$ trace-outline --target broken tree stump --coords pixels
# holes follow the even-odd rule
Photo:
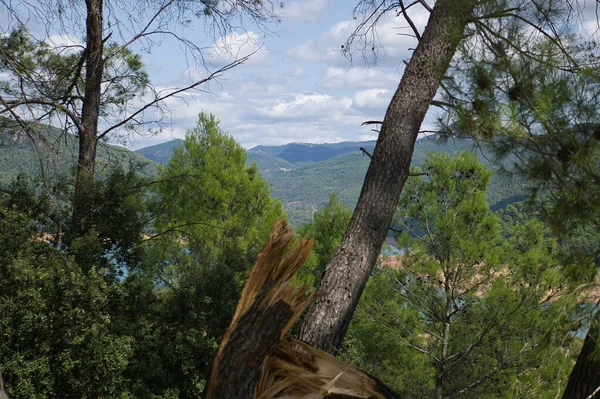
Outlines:
[[[297,289],[292,283],[292,278],[307,258],[313,245],[312,241],[304,240],[289,251],[288,247],[295,235],[283,220],[276,224],[245,285],[231,324],[224,336],[214,361],[206,395],[206,399],[260,399],[283,398],[295,399],[342,398],[362,398],[399,399],[396,394],[376,379],[371,377],[354,366],[346,364],[338,359],[303,342],[286,336],[287,332],[298,319],[311,299],[307,286]]]

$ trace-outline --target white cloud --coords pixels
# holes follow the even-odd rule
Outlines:
[[[392,94],[391,90],[383,89],[379,89],[375,88],[356,92],[353,98],[354,105],[360,108],[381,109],[386,109],[390,102]]]
[[[244,57],[250,56],[249,60],[244,64],[266,64],[270,57],[270,52],[263,44],[260,37],[252,31],[242,33],[233,32],[221,37],[212,45],[208,57],[212,64],[219,65],[224,65]]]
[[[366,141],[377,140],[377,135],[367,134],[362,134],[357,136],[357,141]]]
[[[292,2],[288,5],[285,6],[283,13],[283,18],[291,20],[309,22],[316,22],[325,18],[327,14],[327,0],[306,0],[308,1],[297,2],[299,1]]]
[[[346,63],[340,46],[345,42],[356,26],[356,21],[352,20],[340,21],[334,25],[325,33],[316,39],[309,40],[287,51],[286,55],[291,58],[302,61],[309,62],[327,61],[331,63]]]
[[[350,89],[376,87],[385,87],[396,88],[399,77],[399,74],[391,71],[387,72],[381,68],[360,68],[356,67],[350,68],[346,68],[328,67],[322,85],[327,88]]]
[[[336,97],[325,94],[302,94],[294,93],[287,95],[282,99],[273,104],[266,107],[260,107],[258,110],[259,114],[270,118],[283,119],[293,119],[304,118],[309,115],[312,118],[317,118],[325,116],[333,118],[340,112],[351,110],[352,103],[352,99],[345,97]]]
[[[291,74],[293,76],[297,78],[304,78],[306,75],[306,73],[304,69],[300,67],[296,67],[292,69]]]
[[[212,113],[221,120],[221,127],[247,148],[259,145],[278,145],[296,141],[316,143],[375,139],[371,126],[360,126],[365,120],[382,120],[390,98],[397,86],[403,58],[410,56],[408,49],[416,42],[398,33],[410,33],[402,19],[393,17],[394,12],[377,27],[379,52],[383,57],[375,68],[364,68],[360,53],[354,54],[354,65],[350,65],[340,49],[359,22],[350,18],[353,4],[343,0],[289,0],[283,10],[283,22],[274,36],[264,35],[257,30],[246,32],[238,31],[220,38],[214,43],[211,38],[186,37],[208,47],[206,54],[207,66],[213,70],[235,59],[256,52],[245,64],[226,72],[217,80],[176,98],[170,98],[166,103],[171,112],[165,114],[165,121],[172,122],[171,126],[154,137],[136,137],[131,145],[137,148],[183,137],[186,131],[196,125],[198,113],[203,111]],[[170,87],[181,87],[208,74],[207,70],[180,55],[167,38],[163,44],[142,55],[154,84],[158,90]],[[75,42],[75,38],[57,38],[53,41],[59,45]],[[158,115],[148,111],[146,120],[154,120]],[[423,18],[413,17],[418,24],[424,24],[427,15]],[[202,29],[194,29],[193,36]],[[260,47],[266,42],[268,47]]]
[[[359,23],[359,19],[341,21],[335,24],[326,32],[317,38],[309,40],[287,51],[288,56],[297,60],[308,62],[327,62],[331,65],[342,65],[350,60],[358,61],[364,59],[372,62],[374,57],[378,65],[397,66],[401,64],[402,60],[409,58],[411,54],[411,49],[415,47],[417,43],[416,38],[412,37],[413,33],[405,19],[401,16],[395,16],[395,12],[389,12],[377,22],[374,28],[363,36],[358,36],[350,48],[342,47],[351,36]],[[429,13],[421,7],[414,7],[410,10],[409,15],[419,30],[423,30],[429,18]]]
[[[248,80],[239,85],[238,95],[243,98],[254,99],[268,98],[272,98],[284,95],[288,91],[284,85],[277,83],[270,83],[264,84],[256,81]]]
[[[202,111],[213,113],[221,120],[221,126],[245,147],[250,148],[260,144],[277,145],[292,142],[313,142],[317,143],[359,140],[373,133],[366,127],[360,127],[363,121],[382,117],[384,110],[377,110],[370,108],[360,109],[355,107],[353,98],[346,96],[338,96],[322,93],[286,93],[259,91],[248,90],[245,95],[241,95],[242,86],[233,82],[222,92],[213,94],[191,93],[181,97],[168,99],[167,104],[174,113],[172,127],[163,131],[159,137],[142,138],[138,136],[131,145],[137,148],[177,138],[183,138],[186,130],[195,127],[198,113]]]
[[[85,44],[73,35],[65,34],[57,34],[55,35],[51,35],[46,38],[45,41],[49,46],[61,52],[66,52],[71,53],[80,51],[84,48]]]

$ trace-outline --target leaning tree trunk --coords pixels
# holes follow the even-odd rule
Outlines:
[[[476,4],[476,0],[439,0],[432,11],[427,25],[387,110],[368,171],[366,175],[359,201],[341,243],[328,265],[319,288],[324,294],[313,303],[303,323],[300,334],[301,339],[320,349],[333,353],[340,347],[354,311],[372,268],[377,260],[401,192],[408,174],[414,146],[421,124],[459,43],[462,39],[464,30]]]
[[[593,354],[599,344],[598,339],[600,336],[600,314],[596,314],[591,324],[575,366],[570,375],[568,383],[564,393],[562,399],[596,399],[600,398],[600,362]]]
[[[100,108],[101,88],[103,73],[103,50],[104,44],[102,36],[103,26],[103,0],[86,0],[87,15],[86,24],[86,49],[84,54],[86,67],[84,96],[82,110],[82,128],[79,132],[79,147],[74,198],[73,224],[76,232],[85,232],[89,226],[87,226],[87,211],[89,203],[86,198],[89,188],[89,183],[93,180],[96,154],[98,124]]]

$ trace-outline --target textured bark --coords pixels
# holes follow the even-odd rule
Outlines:
[[[79,131],[79,148],[74,201],[73,224],[79,231],[86,231],[86,209],[85,192],[89,187],[88,183],[93,179],[95,166],[98,126],[101,97],[101,85],[103,73],[103,49],[104,45],[102,36],[103,24],[103,0],[86,0],[87,15],[86,28],[85,73],[85,88],[82,109],[82,127]]]
[[[261,306],[267,290],[262,290],[262,298],[260,295],[247,312],[241,318],[222,350],[221,359],[215,371],[216,375],[215,383],[211,388],[208,397],[213,399],[226,398],[252,399],[255,395],[256,388],[260,378],[265,357],[272,355],[279,344],[282,331],[294,313],[289,305],[283,301],[279,301],[268,307]]]
[[[300,334],[301,339],[320,349],[333,353],[339,348],[371,270],[378,257],[401,192],[408,174],[415,142],[424,117],[463,35],[464,30],[477,2],[473,0],[439,0],[435,5],[421,39],[409,63],[387,110],[357,206],[342,241],[332,259],[328,264],[319,289],[323,294],[312,305],[303,323]]]
[[[214,362],[206,394],[207,399],[245,399],[258,398],[265,399],[285,397],[291,399],[311,398],[348,399],[400,399],[397,395],[378,380],[326,353],[315,349],[302,341],[292,340],[286,334],[308,304],[310,296],[307,292],[308,287],[298,290],[291,281],[310,253],[312,242],[303,242],[290,252],[286,250],[295,235],[283,221],[275,226],[246,283],[231,324],[224,336]]]
[[[94,173],[98,126],[101,96],[101,85],[103,73],[103,40],[102,36],[103,22],[103,0],[86,0],[87,14],[86,26],[87,32],[85,58],[85,66],[86,70],[85,81],[85,89],[84,100],[82,108],[82,119],[83,131],[79,132],[79,145],[78,168],[92,175]]]
[[[562,398],[565,399],[599,399],[600,397],[600,384],[600,362],[592,360],[592,352],[597,348],[600,331],[600,314],[597,314],[587,334],[581,351],[579,355],[575,366],[570,375],[568,383]]]

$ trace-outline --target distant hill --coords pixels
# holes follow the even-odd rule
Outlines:
[[[250,150],[249,153],[263,152],[293,164],[299,164],[321,162],[328,160],[334,157],[354,152],[358,150],[361,146],[374,146],[375,141],[370,142],[345,142],[330,144],[293,143],[280,146],[258,146]]]
[[[176,139],[167,142],[151,146],[145,147],[134,152],[141,155],[157,163],[163,164],[167,164],[172,154],[174,148],[182,146],[184,142],[180,139]]]
[[[331,193],[337,193],[347,207],[354,207],[358,199],[365,174],[369,164],[369,158],[360,151],[361,146],[372,153],[376,141],[326,144],[295,143],[279,146],[258,146],[247,151],[248,163],[256,163],[258,168],[271,187],[272,195],[282,201],[292,225],[298,225],[312,220],[312,213],[326,204]],[[34,142],[17,126],[8,119],[0,117],[0,185],[6,185],[22,172],[38,176],[41,164],[34,145],[41,149],[44,166],[50,174],[67,174],[71,171],[77,156],[77,138],[58,129],[44,125],[37,126],[39,139]],[[184,145],[180,139],[140,149],[134,152],[121,147],[103,144],[98,147],[97,173],[105,173],[109,164],[119,163],[127,167],[131,163],[145,165],[141,172],[147,175],[156,174],[158,164],[166,164],[171,156],[174,148]],[[413,165],[421,165],[428,151],[440,151],[450,153],[467,150],[476,152],[482,162],[492,170],[495,166],[487,160],[492,156],[476,148],[471,140],[451,140],[444,142],[431,137],[417,140],[413,156]],[[493,209],[502,208],[508,204],[523,199],[525,184],[519,179],[496,172],[493,177],[488,193],[488,200]]]
[[[296,225],[310,221],[312,213],[326,204],[329,196],[333,192],[337,193],[346,206],[353,208],[357,203],[370,159],[357,148],[363,147],[372,153],[374,146],[374,142],[359,142],[354,144],[357,149],[354,152],[331,158],[325,161],[301,165],[293,169],[264,175],[271,187],[272,195],[281,200],[287,212],[291,223]],[[412,161],[412,165],[422,165],[426,155],[431,151],[454,153],[462,151],[471,151],[476,152],[479,158],[488,168],[492,169],[496,166],[490,162],[492,154],[479,152],[471,140],[453,140],[445,142],[428,138],[422,138],[416,143]],[[494,209],[502,208],[511,203],[523,199],[526,188],[524,183],[521,179],[495,171],[487,195],[490,206]]]
[[[361,146],[371,153],[376,145],[374,141],[327,144],[293,143],[280,146],[258,146],[247,151],[248,163],[256,162],[258,168],[271,187],[272,195],[282,201],[292,225],[297,225],[311,221],[312,213],[326,204],[331,193],[337,193],[346,206],[352,207],[356,205],[370,159],[360,151]],[[454,153],[460,151],[475,151],[480,159],[491,170],[496,166],[490,162],[492,155],[477,148],[472,140],[454,140],[442,141],[430,136],[417,141],[413,155],[413,165],[421,165],[426,155],[431,151]],[[493,209],[502,208],[510,203],[523,199],[525,185],[520,179],[496,172],[493,177],[488,193],[488,200]],[[181,140],[173,140],[158,146],[146,147],[137,152],[162,163],[169,161],[162,155],[172,152],[173,147],[183,144]]]
[[[6,186],[20,173],[26,173],[36,177],[40,172],[40,158],[46,171],[51,175],[66,175],[71,171],[76,162],[78,150],[78,142],[77,137],[54,127],[43,125],[36,125],[35,142],[17,125],[12,120],[5,118],[0,118],[0,185]],[[97,156],[96,171],[100,174],[106,172],[108,166],[118,163],[127,168],[131,163],[143,165],[141,172],[146,175],[155,174],[157,164],[138,154],[122,147],[100,143],[97,149]],[[41,157],[37,154],[36,145],[40,152]]]

